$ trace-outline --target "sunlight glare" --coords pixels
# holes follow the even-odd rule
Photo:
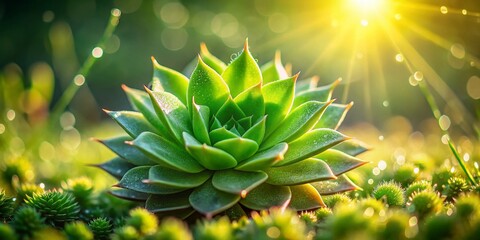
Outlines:
[[[383,2],[382,0],[353,0],[353,4],[357,7],[362,11],[367,12],[371,12],[379,10],[382,8]]]

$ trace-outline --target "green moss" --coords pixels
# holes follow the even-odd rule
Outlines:
[[[74,198],[71,194],[57,191],[50,191],[40,194],[33,194],[33,196],[27,196],[26,204],[34,208],[45,218],[47,223],[56,227],[62,226],[66,223],[77,219],[80,208],[78,204]]]
[[[95,240],[104,240],[109,239],[109,236],[112,232],[113,227],[111,223],[107,218],[103,217],[99,218],[96,218],[89,222],[89,227],[94,235]]]
[[[14,209],[14,203],[15,205],[14,199],[6,195],[5,191],[1,190],[0,191],[0,221],[5,221],[11,218],[12,213]]]
[[[409,198],[409,202],[407,204],[407,209],[408,211],[417,215],[422,218],[429,214],[436,213],[440,212],[442,210],[443,202],[441,198],[440,198],[438,194],[432,191],[423,191],[415,193]]]
[[[373,194],[373,198],[374,196],[377,200],[381,200],[383,201],[390,206],[403,206],[405,202],[405,199],[403,190],[400,185],[395,182],[391,181],[389,182],[384,182],[380,184],[374,189]]]
[[[157,232],[155,233],[153,237],[154,239],[171,240],[189,240],[193,239],[193,238],[186,224],[180,220],[172,218],[167,218],[162,221],[159,227]]]
[[[69,240],[92,240],[94,239],[94,235],[86,225],[85,223],[80,221],[76,221],[76,222],[67,223],[64,228],[64,231],[66,235]]]
[[[129,217],[126,220],[126,225],[134,227],[139,234],[142,235],[149,235],[155,233],[157,230],[158,225],[158,221],[155,215],[147,211],[146,209],[142,208],[134,208],[136,209],[132,209],[129,213]]]
[[[407,198],[411,196],[413,193],[423,191],[428,190],[432,191],[433,189],[431,182],[424,180],[419,180],[421,181],[416,181],[409,185],[405,191],[405,195]]]
[[[333,195],[323,196],[322,198],[324,202],[329,208],[334,209],[336,205],[343,204],[347,204],[351,202],[351,200],[347,195],[343,194],[335,194]]]
[[[401,184],[402,187],[406,187],[417,179],[418,175],[415,171],[416,166],[412,164],[405,164],[401,166],[394,172],[394,181]]]
[[[45,227],[45,220],[35,208],[25,206],[17,210],[11,223],[11,224],[20,237],[24,238],[33,236],[34,233],[40,230]]]

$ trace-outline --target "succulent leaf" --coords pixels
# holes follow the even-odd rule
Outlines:
[[[291,193],[290,187],[284,186],[276,186],[265,183],[263,183],[248,193],[246,197],[241,199],[240,202],[243,205],[251,209],[257,210],[261,210],[269,208],[275,206],[283,206],[287,204],[290,200],[292,196],[292,191]]]
[[[141,113],[129,111],[111,111],[103,110],[113,119],[125,130],[127,134],[134,138],[141,134],[143,132],[152,132],[157,133],[156,129],[149,123]]]
[[[314,157],[322,160],[328,164],[334,174],[337,176],[344,173],[363,165],[368,163],[357,158],[351,156],[338,150],[332,149],[327,149],[327,150]]]
[[[226,129],[226,127],[222,127],[213,130],[209,133],[209,137],[210,137],[212,143],[215,143],[224,140],[238,137],[238,135]]]
[[[309,89],[296,93],[295,99],[294,100],[293,107],[296,107],[306,102],[311,101],[328,102],[332,99],[331,98],[333,91],[340,81],[340,79],[339,79],[328,85],[320,87]]]
[[[96,166],[100,168],[114,177],[118,179],[121,179],[124,174],[129,170],[134,167],[136,166],[132,164],[119,157],[116,157],[108,161]]]
[[[189,79],[182,74],[169,68],[162,66],[152,57],[152,59],[154,70],[152,83],[152,87],[153,91],[165,91],[179,97],[179,100],[185,105],[187,100],[186,97],[187,90],[189,83]]]
[[[290,188],[292,195],[291,200],[289,206],[294,209],[298,211],[314,209],[321,207],[326,207],[320,195],[316,189],[312,185],[308,184],[302,184],[304,185],[290,186]]]
[[[147,165],[153,165],[156,163],[153,161],[135,147],[131,145],[124,143],[132,140],[129,136],[122,136],[104,140],[98,140],[113,152],[123,159],[130,163],[138,166]]]
[[[205,63],[213,69],[219,74],[222,74],[227,66],[226,65],[225,63],[210,53],[205,43],[201,43],[200,46],[200,55]]]
[[[199,187],[195,189],[189,197],[190,203],[194,209],[208,216],[214,215],[229,208],[239,201],[240,197],[239,195],[225,192],[217,190],[213,185],[212,181],[208,181]]]
[[[132,144],[139,149],[157,163],[177,170],[182,171],[193,173],[197,173],[202,171],[205,169],[187,153],[184,149],[173,143],[165,139],[160,136],[148,132],[144,132],[137,138],[130,144]]]
[[[148,179],[149,175],[150,166],[142,166],[133,168],[126,173],[122,178],[118,184],[118,186],[124,188],[139,192],[153,194],[170,194],[180,192],[185,190],[187,188],[175,187],[160,186],[153,184],[145,183],[144,179]]]
[[[286,152],[284,159],[280,162],[275,165],[281,166],[294,163],[310,157],[314,156],[339,143],[348,139],[346,136],[334,130],[328,129],[315,129],[305,134],[299,138],[289,144],[289,151]]]
[[[262,143],[265,133],[266,124],[266,120],[267,116],[265,116],[250,128],[243,134],[243,137],[246,138],[250,139],[254,141],[259,145]]]
[[[351,139],[346,141],[345,141],[333,147],[333,149],[335,149],[345,153],[352,156],[356,156],[360,154],[365,152],[371,148],[364,143],[357,139]]]
[[[263,117],[265,112],[264,100],[262,92],[262,87],[261,83],[253,86],[249,88],[237,95],[234,99],[234,101],[240,108],[246,116],[252,116],[253,120],[255,121]]]
[[[156,128],[161,135],[168,136],[169,132],[158,117],[156,113],[148,93],[138,90],[127,87],[126,85],[122,85],[122,88],[125,92],[133,108],[137,111],[141,112],[147,120],[149,122]]]
[[[151,195],[146,201],[145,208],[153,213],[170,211],[182,209],[186,209],[191,207],[189,200],[190,191],[185,191],[180,193],[165,195]]]
[[[208,106],[213,113],[216,113],[229,97],[230,93],[229,89],[227,85],[219,74],[214,70],[203,62],[201,58],[199,58],[197,66],[193,72],[190,81],[187,92],[187,98],[189,99],[187,107],[191,110],[192,104],[190,100],[194,97],[197,104],[204,105]]]
[[[176,96],[171,94],[167,92],[153,92],[147,89],[146,90],[151,98],[155,110],[157,114],[162,122],[168,129],[176,139],[180,142],[182,141],[182,133],[187,132],[192,133],[191,121],[190,117],[189,112],[186,107]]]
[[[114,188],[109,191],[110,194],[119,198],[134,201],[146,201],[150,195],[150,194],[143,192],[135,191],[130,189],[120,188]]]
[[[203,171],[199,173],[189,173],[175,170],[158,165],[150,168],[149,173],[148,179],[147,181],[152,184],[165,186],[185,188],[193,188],[201,185],[210,178],[212,173],[209,171]]]
[[[353,106],[353,102],[350,103],[345,105],[341,104],[330,104],[330,106],[325,110],[325,114],[323,116],[317,123],[315,127],[316,128],[326,128],[337,129],[343,121],[349,109]]]
[[[233,156],[222,150],[199,142],[192,136],[184,131],[184,135],[183,133],[186,148],[189,153],[204,167],[211,170],[219,170],[231,168],[237,165],[237,161]]]
[[[230,63],[222,74],[223,78],[229,87],[232,97],[235,97],[246,89],[262,82],[262,74],[255,60],[251,54],[248,48],[248,41],[246,41],[243,51],[237,58]]]
[[[275,54],[274,60],[263,65],[261,69],[263,77],[263,82],[264,84],[272,82],[278,80],[288,78],[288,74],[283,65],[281,62],[281,56],[279,51],[278,50]]]
[[[293,103],[294,96],[295,82],[298,76],[299,75],[294,76],[286,79],[280,80],[264,85],[262,91],[264,99],[265,109],[265,114],[268,115],[266,126],[266,137],[270,134],[286,116],[290,111],[291,107]]]
[[[357,190],[362,188],[359,187],[354,183],[344,174],[339,176],[335,179],[310,183],[321,195],[329,195],[343,192]]]
[[[194,102],[193,101],[192,114],[192,124],[194,136],[202,143],[207,143],[205,144],[211,145],[211,143],[209,135],[208,128],[210,113],[210,109],[206,106],[202,105],[198,105]]]
[[[246,138],[236,137],[238,138],[231,138],[216,142],[213,146],[217,148],[221,149],[233,156],[237,161],[238,162],[240,162],[250,157],[257,152],[258,148],[258,144],[254,141]]]
[[[212,182],[213,186],[219,190],[226,192],[240,195],[244,198],[249,191],[266,181],[268,177],[267,174],[261,171],[255,172],[249,172],[233,170],[221,170],[223,171],[218,171],[213,175]]]
[[[251,171],[262,170],[266,169],[271,166],[275,163],[283,159],[286,151],[287,153],[288,145],[285,143],[280,143],[267,150],[260,152],[256,154],[250,158],[240,163],[235,169],[246,171]]]
[[[227,122],[231,119],[242,119],[242,118],[246,117],[245,113],[241,110],[239,106],[235,103],[231,97],[229,97],[221,107],[216,114],[216,118],[222,123],[226,123]]]
[[[269,148],[275,144],[283,141],[290,142],[294,140],[303,135],[312,128],[313,128],[322,115],[325,110],[331,102],[323,103],[318,102],[314,101],[310,101],[303,104],[294,109],[277,128],[282,130],[273,132],[262,144],[261,149]]]
[[[324,180],[335,179],[335,176],[329,167],[324,161],[318,159],[310,158],[289,165],[278,167],[273,167],[266,170],[265,171],[268,175],[267,183],[274,185],[295,185]]]

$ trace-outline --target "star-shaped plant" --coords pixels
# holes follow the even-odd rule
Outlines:
[[[288,206],[300,211],[324,206],[321,195],[353,190],[357,187],[343,173],[366,163],[354,157],[367,149],[363,145],[336,131],[351,105],[333,104],[331,98],[332,92],[338,81],[327,86],[317,87],[317,79],[297,82],[298,75],[289,76],[278,55],[275,59],[260,68],[250,52],[247,42],[243,50],[228,66],[214,56],[202,45],[198,62],[189,78],[178,72],[160,65],[153,58],[154,72],[151,89],[147,88],[143,91],[123,87],[135,111],[106,111],[125,131],[128,135],[100,141],[119,156],[99,166],[120,180],[111,194],[132,200],[145,201],[145,208],[161,215],[175,215],[183,218],[197,211],[208,216],[230,209],[248,209],[259,210],[277,206]]]

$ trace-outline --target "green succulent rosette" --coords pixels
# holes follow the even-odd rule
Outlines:
[[[300,211],[324,206],[321,195],[331,194],[358,189],[344,173],[366,163],[355,156],[366,150],[363,144],[336,131],[351,105],[334,104],[331,99],[332,91],[338,82],[319,87],[315,78],[297,82],[298,75],[289,76],[278,55],[270,62],[260,67],[250,52],[247,42],[242,52],[227,65],[215,57],[202,45],[198,61],[189,78],[178,72],[160,65],[153,58],[154,74],[151,86],[143,91],[122,86],[129,99],[134,111],[106,111],[125,131],[127,135],[100,141],[119,156],[98,166],[120,180],[110,192],[115,196],[145,203],[147,209],[160,215],[173,215],[184,218],[197,211],[209,217],[227,210],[251,209],[260,210],[276,206],[288,206]]]

